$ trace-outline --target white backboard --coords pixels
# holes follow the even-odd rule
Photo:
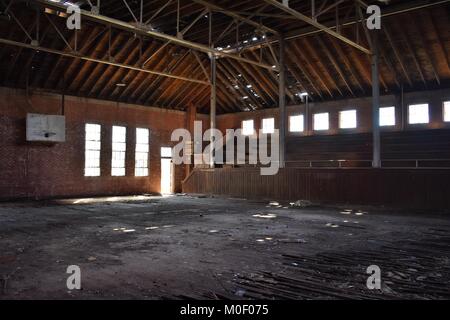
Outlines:
[[[54,115],[36,114],[29,113],[27,116],[27,122],[26,137],[27,141],[37,141],[60,142],[65,142],[65,116],[58,115]]]

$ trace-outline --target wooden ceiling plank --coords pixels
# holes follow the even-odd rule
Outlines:
[[[305,67],[303,67],[303,63],[298,60],[298,56],[293,50],[290,46],[286,46],[286,50],[288,54],[286,58],[287,63],[291,65],[292,65],[290,69],[293,73],[297,73],[296,68],[302,72],[302,73],[315,93],[323,100],[324,98],[322,92],[318,88],[313,78],[313,77]],[[333,97],[333,95],[325,86],[325,90],[329,92],[330,96]],[[298,78],[301,75],[297,75]]]
[[[344,49],[342,48],[340,43],[334,39],[329,37],[329,39],[338,54],[339,58],[341,58],[347,68],[350,72],[351,75],[357,84],[359,88],[363,94],[367,92],[366,91],[363,85],[358,72],[354,66],[354,65],[349,59],[346,53],[344,53]]]
[[[253,89],[259,96],[267,105],[270,105],[267,99],[268,96],[270,100],[271,98],[266,92],[257,79],[257,78],[251,70],[245,66],[234,61],[229,61],[234,67],[235,69],[240,71],[248,85],[252,86],[250,87],[252,88],[246,88],[248,93],[248,94],[253,95],[253,94],[250,89]],[[271,101],[275,102],[277,101],[273,100]]]
[[[309,56],[308,52],[302,50],[299,46],[296,41],[292,41],[294,42],[291,42],[291,47],[294,52],[295,50],[295,52],[294,56],[299,57],[305,62],[304,65],[310,70],[312,79],[314,78],[318,80],[318,81],[328,93],[331,97],[334,97],[334,95],[329,87],[325,82],[323,77],[318,73],[317,68],[313,67],[311,62],[312,58]],[[305,49],[307,48],[305,45]]]
[[[148,90],[143,92],[143,93],[138,99],[138,101],[142,101],[145,104],[154,99],[155,95],[158,94],[161,89],[162,85],[162,84],[166,79],[165,77],[157,76],[152,85],[148,87]],[[165,72],[172,73],[180,64],[184,62],[190,51],[186,50],[183,54],[182,52],[180,57],[177,59],[170,59],[169,63],[165,69],[164,70]]]
[[[441,80],[438,72],[437,71],[436,65],[431,56],[428,50],[428,46],[425,40],[421,31],[415,23],[413,23],[412,25],[411,23],[411,28],[415,31],[416,37],[419,41],[426,57],[426,58],[430,65],[436,81],[439,85],[441,84]]]
[[[268,76],[269,71],[264,72],[263,70],[258,69],[254,68],[255,73],[257,74],[259,78],[265,85],[267,92],[275,103],[276,104],[278,104],[278,96],[279,92],[278,90],[278,86],[276,82],[272,81],[273,78],[269,74]],[[247,53],[253,57],[253,58],[257,58],[256,54],[252,51],[251,51]]]
[[[122,80],[126,73],[132,71],[122,68],[116,68],[114,73],[103,85],[99,90],[98,95],[97,93],[97,98],[103,97],[109,93],[110,95],[116,86],[117,83],[122,83],[127,84]],[[134,46],[131,48],[131,52],[128,53],[124,63],[131,65],[136,65],[136,62],[139,62],[139,52],[140,50],[138,46]]]
[[[357,97],[356,96],[348,81],[346,80],[347,78],[344,73],[339,64],[331,52],[320,37],[316,37],[316,39],[319,43],[328,58],[341,78],[347,88],[353,97]]]
[[[390,45],[398,62],[405,77],[410,87],[412,87],[413,86],[412,81],[409,75],[406,67],[399,50],[396,44],[393,40],[391,36],[390,32],[385,24],[383,28],[382,29],[387,38]]]

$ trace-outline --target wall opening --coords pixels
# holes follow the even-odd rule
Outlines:
[[[172,158],[172,148],[168,147],[161,147],[161,194],[173,194],[174,178],[174,174]]]

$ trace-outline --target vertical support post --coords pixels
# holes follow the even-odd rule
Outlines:
[[[310,125],[309,120],[310,116],[309,103],[309,96],[308,94],[305,98],[306,100],[304,116],[304,130],[306,135],[310,135]]]
[[[178,0],[177,3],[177,37],[180,38],[181,38],[180,35],[180,0]]]
[[[40,11],[37,7],[36,12],[36,41],[39,46],[40,44]]]
[[[335,9],[336,23],[336,32],[340,34],[341,32],[340,24],[339,13],[339,5],[337,5]]]
[[[373,134],[373,155],[372,168],[381,168],[381,158],[380,154],[381,144],[380,133],[379,118],[380,96],[379,64],[379,60],[378,39],[379,34],[376,30],[372,32],[372,54],[371,58],[372,76],[372,112]]]
[[[285,43],[284,39],[282,35],[280,35],[279,42],[279,104],[279,153],[280,168],[285,168],[285,147],[286,125],[286,107],[285,84]]]
[[[209,160],[210,168],[215,168],[214,155],[215,143],[213,129],[217,128],[216,127],[216,101],[217,103],[216,94],[216,56],[210,53],[209,55],[211,62],[211,66],[210,85],[211,89],[210,106],[210,133],[211,131],[210,140],[210,149]],[[214,45],[212,37],[212,27],[213,29],[212,21],[213,17],[211,9],[209,10],[208,19],[209,17],[209,46],[213,49]]]
[[[74,31],[74,51],[77,52],[78,50],[78,33],[76,28]]]
[[[211,63],[211,74],[210,78],[211,84],[210,110],[210,129],[214,129],[216,128],[216,58],[214,55],[210,55]],[[210,143],[210,153],[209,157],[210,167],[213,168],[215,167],[214,158],[214,149],[215,143],[214,138],[214,134],[211,130]]]
[[[187,108],[186,119],[186,128],[190,133],[192,138],[195,134],[194,132],[194,128],[196,117],[197,109],[196,111],[196,106],[191,102],[190,101]],[[185,166],[185,178],[188,177],[193,167],[193,160],[195,152],[194,148],[195,144],[194,139],[190,139],[192,140],[189,143],[191,148],[189,156],[190,160],[190,164],[186,163]]]
[[[140,24],[142,27],[143,23],[143,5],[144,7],[143,3],[143,0],[141,0],[140,5]]]
[[[111,49],[112,33],[112,28],[110,24],[109,26],[108,43],[108,61],[111,61]]]

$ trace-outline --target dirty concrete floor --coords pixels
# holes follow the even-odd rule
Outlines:
[[[450,216],[433,212],[403,212],[378,208],[318,206],[296,207],[284,202],[258,202],[239,199],[175,196],[165,197],[108,198],[97,201],[85,200],[52,202],[6,203],[0,204],[0,299],[181,299],[185,298],[206,299],[389,299],[408,298],[419,299],[450,298]],[[369,290],[366,286],[367,277],[366,270],[371,264],[381,267],[382,290]],[[66,285],[68,265],[78,265],[81,269],[82,290],[68,290]]]

